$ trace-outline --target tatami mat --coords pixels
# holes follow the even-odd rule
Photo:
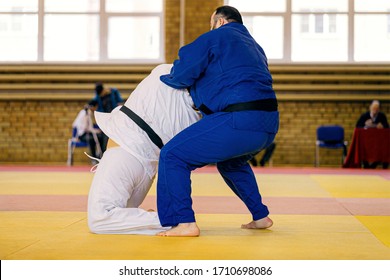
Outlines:
[[[275,225],[271,230],[257,231],[239,229],[239,224],[248,220],[248,215],[223,214],[201,214],[197,216],[199,225],[202,229],[202,235],[198,238],[164,238],[153,236],[115,235],[95,235],[88,232],[85,213],[75,212],[10,212],[1,214],[2,225],[0,226],[1,238],[1,259],[8,259],[188,259],[390,259],[390,249],[356,218],[349,216],[273,215]]]
[[[33,259],[89,259],[170,260],[174,259],[193,260],[257,259],[282,260],[333,259],[390,260],[390,182],[385,171],[350,173],[337,169],[324,171],[320,169],[299,170],[270,168],[256,169],[256,175],[264,199],[270,210],[274,225],[270,230],[242,230],[239,225],[250,221],[250,216],[245,207],[224,183],[214,168],[210,167],[206,171],[196,172],[192,175],[194,205],[201,234],[199,238],[168,238],[153,236],[115,235],[92,235],[88,230],[86,216],[87,194],[93,175],[86,170],[58,169],[23,170],[10,168],[0,171],[0,258],[4,260]],[[142,206],[146,208],[155,208],[155,184]]]
[[[311,177],[323,188],[330,193],[333,197],[366,198],[390,198],[389,180],[379,176],[365,175],[357,175],[353,176],[349,175],[339,175],[335,176],[321,175],[312,175]]]

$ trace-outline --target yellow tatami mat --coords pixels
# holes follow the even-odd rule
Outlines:
[[[298,169],[257,169],[256,175],[262,195],[271,212],[270,216],[274,221],[274,226],[267,230],[245,230],[240,228],[240,224],[249,222],[251,218],[245,207],[226,185],[212,167],[206,172],[196,172],[192,175],[194,207],[202,236],[195,238],[175,238],[151,236],[121,235],[101,235],[91,234],[88,229],[86,207],[88,191],[93,175],[86,170],[63,169],[59,171],[0,170],[0,259],[5,260],[69,260],[109,260],[254,260],[258,259],[275,260],[390,260],[390,181],[387,173],[362,173],[338,171],[322,173],[315,169],[303,172]],[[156,187],[155,183],[145,201],[145,207],[155,207]]]
[[[366,226],[370,231],[374,233],[375,236],[383,242],[386,246],[390,247],[390,216],[357,216],[358,220]]]
[[[334,196],[337,197],[362,198],[390,198],[390,185],[389,180],[379,176],[372,176],[368,175],[364,176],[356,176],[340,175],[336,176],[322,175],[312,175],[311,178],[320,184],[319,185]]]
[[[0,195],[10,194],[23,195],[37,195],[42,194],[47,195],[51,194],[60,195],[87,195],[94,175],[88,172],[0,172]]]
[[[153,259],[201,259],[326,259],[390,259],[390,249],[382,243],[358,220],[353,217],[346,216],[274,215],[275,226],[271,230],[257,231],[239,229],[240,224],[248,220],[248,215],[220,214],[202,214],[197,216],[198,222],[203,234],[198,238],[164,238],[153,236],[115,235],[97,235],[89,233],[86,223],[86,214],[78,212],[9,212],[1,214],[0,238],[1,259],[136,259],[144,260]]]

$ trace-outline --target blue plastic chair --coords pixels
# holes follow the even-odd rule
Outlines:
[[[347,146],[348,142],[344,140],[344,128],[338,125],[324,125],[319,127],[318,126],[316,133],[317,133],[316,148],[316,162],[315,164],[317,168],[320,164],[319,150],[320,148],[335,149],[343,149],[342,158],[342,165],[347,154]]]
[[[89,146],[90,145],[86,142],[80,141],[77,136],[77,129],[78,128],[74,127],[72,129],[72,138],[68,139],[68,155],[67,164],[68,166],[72,166],[73,164],[73,156],[75,148],[84,148]]]

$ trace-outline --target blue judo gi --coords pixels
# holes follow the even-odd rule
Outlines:
[[[278,130],[279,122],[279,111],[265,111],[253,110],[234,112],[222,112],[228,105],[264,99],[276,99],[272,86],[272,78],[268,69],[267,58],[262,48],[257,44],[243,24],[232,22],[204,34],[199,37],[192,43],[179,49],[179,59],[174,62],[170,74],[161,76],[161,81],[174,88],[188,88],[197,108],[206,108],[212,112],[171,139],[161,150],[159,163],[157,189],[157,205],[160,222],[164,226],[175,226],[181,223],[195,222],[195,215],[192,207],[190,174],[192,170],[215,162],[218,170],[229,187],[245,204],[252,215],[253,221],[269,216],[268,208],[263,203],[255,177],[248,161],[254,155],[272,143]]]

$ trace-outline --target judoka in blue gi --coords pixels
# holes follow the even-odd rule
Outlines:
[[[254,174],[248,162],[251,157],[272,143],[278,130],[279,120],[276,97],[272,87],[272,78],[268,68],[267,58],[262,48],[256,42],[243,24],[239,10],[229,6],[223,6],[216,9],[210,20],[211,30],[179,50],[179,59],[174,62],[170,74],[161,76],[161,81],[175,89],[188,88],[196,107],[200,109],[204,116],[201,120],[182,131],[168,142],[161,150],[158,172],[157,193],[157,205],[160,222],[164,226],[172,226],[171,230],[159,232],[159,236],[198,236],[200,232],[192,206],[190,172],[213,162],[228,186],[245,204],[252,215],[252,221],[240,227],[251,229],[261,229],[270,227],[273,223],[269,216],[268,208],[263,203]]]

